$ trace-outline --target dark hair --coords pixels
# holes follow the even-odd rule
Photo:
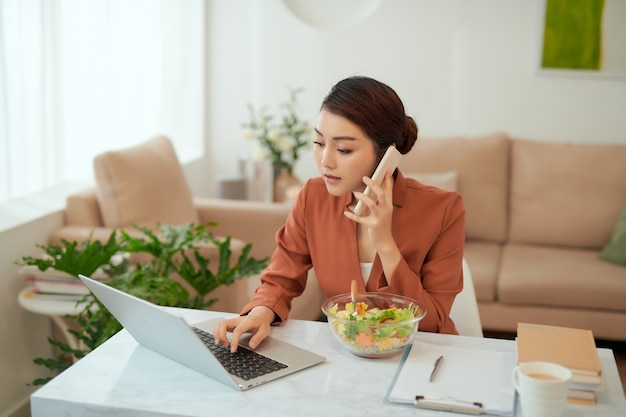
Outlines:
[[[406,115],[403,103],[394,90],[385,84],[368,77],[355,76],[344,79],[333,86],[323,101],[321,108],[327,110],[332,113],[344,117],[361,128],[367,136],[373,140],[377,151],[380,153],[394,143],[400,153],[405,154],[411,150],[418,137],[418,126],[412,117]]]

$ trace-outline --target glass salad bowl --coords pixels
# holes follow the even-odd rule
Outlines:
[[[326,317],[336,339],[352,353],[361,357],[374,358],[386,357],[402,351],[407,345],[411,343],[421,320],[426,316],[426,311],[419,307],[416,300],[406,297],[392,294],[371,292],[357,294],[356,313],[350,294],[342,294],[328,298],[322,305],[322,310]]]

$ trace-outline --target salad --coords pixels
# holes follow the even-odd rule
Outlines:
[[[387,309],[371,308],[364,302],[357,302],[355,307],[352,302],[345,303],[345,309],[340,310],[337,303],[328,308],[329,318],[338,338],[354,351],[366,354],[373,353],[378,354],[393,351],[403,347],[407,344],[415,329],[415,307],[405,308],[392,307]]]

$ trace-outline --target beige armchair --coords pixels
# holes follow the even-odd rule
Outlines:
[[[50,243],[60,244],[62,239],[81,242],[89,238],[105,241],[115,229],[123,229],[131,233],[140,233],[130,225],[135,224],[148,227],[155,227],[157,223],[171,224],[216,222],[217,226],[210,230],[216,236],[231,236],[231,246],[234,260],[238,257],[243,246],[248,243],[252,244],[251,255],[257,258],[270,257],[275,248],[275,233],[284,223],[289,210],[288,205],[248,201],[193,198],[174,149],[168,138],[159,135],[139,145],[98,155],[94,160],[95,186],[68,197],[65,212],[65,224],[49,236]],[[212,309],[236,313],[248,301],[258,284],[259,276],[238,281],[229,287],[222,287],[211,294],[220,300]],[[318,319],[323,296],[313,276],[304,295],[295,300],[290,318]],[[208,247],[206,256],[217,265],[217,251]]]

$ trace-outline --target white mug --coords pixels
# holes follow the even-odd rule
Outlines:
[[[529,362],[516,367],[513,373],[513,381],[517,391],[518,391],[523,415],[530,417],[559,417],[563,414],[563,410],[566,402],[570,380],[572,375],[570,370],[557,364],[546,362]]]

